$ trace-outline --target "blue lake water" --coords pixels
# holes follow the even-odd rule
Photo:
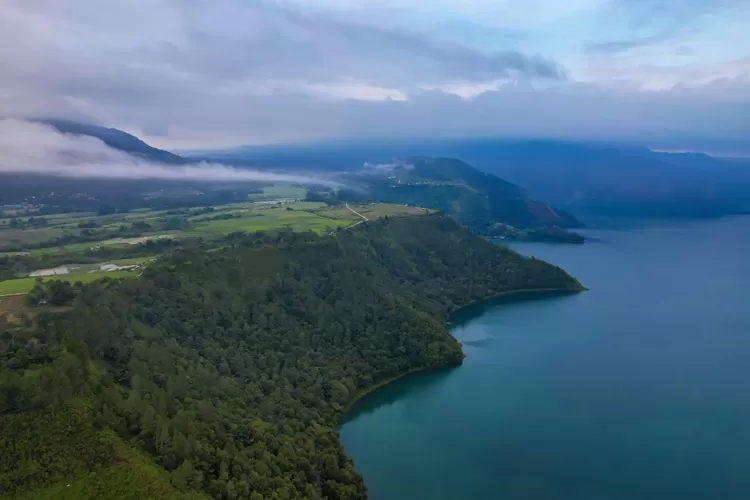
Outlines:
[[[563,500],[750,500],[750,217],[683,223],[652,223],[628,229],[587,231],[596,241],[584,245],[518,244],[513,248],[563,267],[592,290],[579,295],[489,304],[461,312],[453,321],[452,332],[463,344],[468,358],[459,368],[413,377],[387,387],[367,397],[341,429],[341,439],[364,478],[373,500],[456,499]]]

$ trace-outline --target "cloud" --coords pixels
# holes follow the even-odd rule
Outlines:
[[[588,53],[601,54],[599,53],[609,54],[625,52],[635,48],[653,45],[657,43],[665,41],[666,37],[662,35],[652,35],[654,36],[639,37],[626,40],[620,40],[592,43],[590,42],[585,44],[585,49]]]
[[[159,87],[158,77],[195,84],[212,83],[227,92],[248,83],[263,90],[279,85],[349,81],[372,85],[403,86],[452,80],[483,80],[514,75],[556,79],[563,77],[564,70],[553,61],[512,51],[480,51],[452,41],[426,37],[414,31],[347,18],[319,11],[251,0],[219,0],[212,2],[193,0],[135,0],[116,5],[95,0],[76,0],[76,9],[64,8],[71,0],[37,0],[32,7],[26,0],[6,0],[0,10],[0,34],[4,46],[14,45],[15,51],[3,51],[0,61],[8,77],[19,79],[37,77],[40,84],[74,95],[141,99],[143,86]]]
[[[746,7],[746,0],[704,0],[700,2],[687,2],[683,0],[615,0],[615,4],[621,8],[630,11],[634,19],[639,19],[645,22],[653,22],[660,18],[667,18],[675,20],[682,20],[691,19],[730,9]]]
[[[511,0],[426,1],[375,0],[131,0],[123,3],[94,0],[5,0],[0,3],[0,46],[13,48],[0,51],[0,116],[71,118],[122,128],[166,149],[216,148],[244,144],[310,141],[323,139],[499,135],[658,141],[682,137],[687,147],[697,137],[746,138],[750,47],[747,10],[750,2],[709,0],[700,8],[675,0],[531,0],[521,3]],[[690,25],[695,30],[674,30],[675,26]],[[520,35],[509,40],[508,29]]]
[[[410,170],[414,168],[412,164],[402,161],[397,161],[393,163],[383,163],[379,164],[365,163],[362,172],[365,173],[369,172],[382,173],[386,173],[398,170]]]
[[[152,163],[112,148],[96,138],[61,133],[49,126],[34,122],[3,118],[0,122],[0,173],[40,174],[78,178],[118,179],[208,182],[281,182],[313,185],[338,185],[332,180],[310,176],[290,175],[265,171],[238,169],[219,164],[202,163],[186,166],[168,166]]]
[[[750,150],[747,132],[750,128],[750,79],[738,77],[690,86],[666,86],[653,90],[645,90],[624,82],[606,87],[596,84],[578,83],[552,88],[538,88],[520,85],[502,85],[468,99],[438,90],[413,92],[404,100],[370,101],[356,100],[320,101],[290,94],[214,102],[210,109],[193,109],[194,115],[189,123],[210,149],[213,144],[232,146],[252,138],[266,138],[265,142],[313,141],[331,139],[359,139],[483,137],[543,138],[640,142],[656,146],[665,141],[682,142],[681,146],[688,150],[696,140],[726,142]],[[233,137],[222,130],[230,120],[234,120],[239,134]],[[254,109],[253,116],[244,116],[243,109]],[[666,73],[663,77],[666,83],[674,76]]]

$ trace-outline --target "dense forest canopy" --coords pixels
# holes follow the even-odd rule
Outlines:
[[[262,192],[262,183],[189,182],[131,179],[86,179],[84,183],[80,179],[33,174],[16,174],[1,172],[0,177],[0,205],[7,206],[2,210],[29,209],[24,217],[75,212],[92,212],[104,215],[115,213],[126,213],[139,208],[150,208],[156,210],[166,210],[190,207],[216,206],[248,200],[248,195]]]
[[[365,499],[368,490],[338,440],[337,422],[359,395],[376,385],[412,371],[461,363],[463,356],[459,343],[446,332],[445,319],[458,307],[510,291],[544,289],[580,291],[580,284],[561,269],[485,241],[442,215],[365,222],[356,229],[323,236],[307,233],[234,234],[220,250],[208,251],[198,246],[180,248],[146,269],[140,278],[83,285],[39,284],[28,300],[37,304],[34,317],[0,324],[0,491],[31,497],[78,472],[128,463],[119,450],[126,442],[156,459],[170,489],[150,488],[147,494],[158,499],[202,492],[216,499]],[[107,433],[78,456],[74,446],[95,430]],[[67,424],[69,436],[60,438],[60,419],[72,418],[78,425]],[[100,495],[116,497],[100,485]],[[44,432],[54,432],[56,437],[43,440]]]

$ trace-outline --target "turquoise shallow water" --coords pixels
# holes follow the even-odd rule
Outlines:
[[[750,500],[750,217],[666,225],[657,223],[631,229],[588,231],[597,241],[581,246],[538,244],[515,245],[518,251],[543,258],[568,270],[592,291],[573,296],[495,303],[464,311],[453,319],[452,333],[463,342],[468,357],[461,367],[407,379],[382,389],[365,399],[341,429],[341,439],[365,480],[373,500],[427,499],[652,500]]]

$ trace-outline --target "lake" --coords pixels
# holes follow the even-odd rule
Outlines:
[[[460,312],[454,319],[451,331],[463,344],[468,357],[461,367],[409,378],[386,387],[365,398],[341,429],[342,442],[366,481],[372,500],[536,499],[541,500],[729,500],[750,498],[750,217],[695,222],[651,223],[628,229],[596,229],[586,233],[597,240],[581,246],[528,243],[513,245],[519,252],[539,257],[565,268],[591,290],[578,295],[488,304]]]

